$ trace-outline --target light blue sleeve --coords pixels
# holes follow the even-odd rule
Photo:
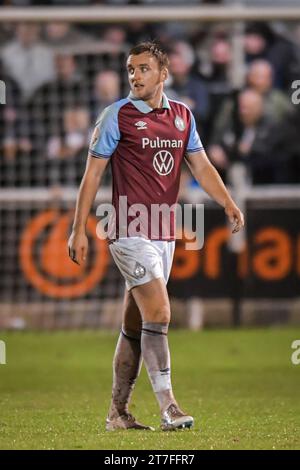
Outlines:
[[[204,149],[199,135],[197,131],[195,120],[194,116],[193,116],[192,112],[190,112],[191,120],[190,130],[190,134],[188,143],[187,148],[187,152],[190,153],[200,151]]]
[[[94,157],[99,158],[109,158],[114,152],[119,142],[120,138],[120,133],[118,121],[118,114],[120,107],[118,103],[114,103],[103,110],[96,122],[95,129],[91,141],[89,149],[89,153]]]

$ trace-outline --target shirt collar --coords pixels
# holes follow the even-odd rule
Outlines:
[[[149,113],[149,112],[153,111],[153,107],[152,109],[146,102],[135,97],[131,91],[128,97],[128,98],[137,109],[141,112],[145,114]],[[166,95],[164,94],[163,93],[162,102],[162,108],[166,109],[170,109],[170,106],[169,101]]]

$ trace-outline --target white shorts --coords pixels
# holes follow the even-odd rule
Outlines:
[[[150,240],[139,237],[133,237],[131,238],[121,238],[113,242],[109,245],[110,251],[114,260],[125,280],[127,289],[129,290],[136,286],[144,284],[156,278],[163,278],[167,284],[171,269],[175,247],[175,241],[170,241]]]

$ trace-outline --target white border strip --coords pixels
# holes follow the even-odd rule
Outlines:
[[[22,22],[37,21],[41,22],[58,21],[65,21],[85,23],[95,23],[126,22],[138,20],[145,22],[184,21],[199,21],[203,22],[222,21],[253,20],[295,20],[300,19],[300,7],[246,7],[242,5],[234,5],[236,6],[218,7],[191,6],[177,7],[160,7],[134,6],[116,7],[100,6],[72,7],[0,7],[0,22]]]

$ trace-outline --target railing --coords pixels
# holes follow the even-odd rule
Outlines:
[[[37,21],[41,22],[58,21],[67,21],[85,23],[104,23],[127,22],[139,20],[145,22],[186,21],[199,21],[204,22],[227,21],[231,22],[240,20],[244,21],[277,20],[296,20],[300,18],[300,7],[289,7],[285,6],[279,7],[248,7],[241,5],[232,5],[222,7],[186,6],[182,7],[134,6],[115,7],[101,6],[73,7],[4,7],[0,8],[0,22],[4,22]]]

